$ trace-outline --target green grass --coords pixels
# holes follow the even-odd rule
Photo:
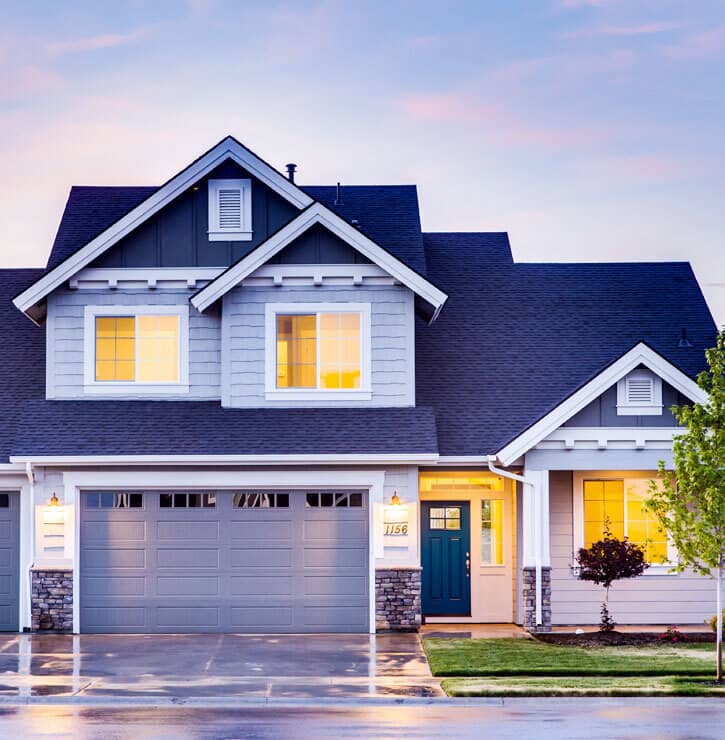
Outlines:
[[[646,677],[588,677],[574,676],[576,677],[504,678],[450,678],[443,681],[442,686],[448,695],[453,697],[518,696],[716,696],[725,697],[725,686],[715,686],[711,682],[678,676]]]
[[[643,676],[698,676],[707,678],[715,674],[715,645],[707,644],[599,647],[591,648],[551,645],[532,639],[461,639],[427,638],[423,643],[433,674],[440,677],[519,676],[528,678],[542,676],[554,677],[591,676],[608,677]]]

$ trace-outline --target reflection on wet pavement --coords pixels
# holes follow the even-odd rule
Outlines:
[[[359,635],[252,636],[236,635],[80,635],[33,635],[0,636],[0,697],[62,696],[171,698],[216,697],[355,698],[377,696],[431,697],[443,695],[438,682],[432,678],[418,636],[413,634]]]

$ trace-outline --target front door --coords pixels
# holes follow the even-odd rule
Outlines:
[[[422,511],[421,547],[422,551],[422,608],[424,616],[470,616],[470,528],[469,503],[452,501],[436,502],[426,501],[421,503]]]

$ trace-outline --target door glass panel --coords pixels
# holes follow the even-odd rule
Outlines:
[[[442,507],[440,508],[431,508],[429,511],[429,529],[461,530],[461,511],[460,507]]]
[[[503,565],[503,501],[499,499],[482,501],[481,534],[481,563],[485,565]]]

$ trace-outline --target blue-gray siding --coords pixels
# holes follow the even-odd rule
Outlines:
[[[295,216],[299,211],[256,178],[233,162],[227,161],[218,167],[196,185],[185,192],[92,263],[90,267],[155,267],[228,266],[246,254]],[[208,193],[207,180],[215,178],[252,178],[252,215],[253,237],[251,241],[208,241]]]
[[[224,297],[223,310],[224,321],[222,337],[223,379],[222,405],[233,407],[316,406],[342,405],[347,406],[414,406],[414,370],[413,293],[403,286],[377,286],[345,287],[321,286],[316,288],[290,287],[286,289],[253,287],[235,288]],[[265,401],[265,304],[281,302],[288,303],[350,302],[371,304],[371,369],[372,401]]]
[[[656,575],[646,574],[638,578],[615,583],[610,592],[610,611],[617,622],[624,624],[702,624],[703,620],[715,613],[715,596],[713,580],[690,573]],[[573,531],[573,474],[569,471],[555,471],[550,473],[550,527],[552,570],[551,587],[552,622],[559,625],[598,624],[603,592],[601,588],[586,582],[579,581],[571,571],[574,550]]]
[[[212,400],[221,398],[220,380],[221,376],[221,318],[217,311],[211,310],[201,314],[188,303],[191,291],[175,290],[146,291],[142,290],[89,290],[75,291],[61,289],[49,296],[47,326],[47,372],[46,393],[48,398],[67,399],[84,397],[84,306],[89,305],[116,305],[120,307],[139,305],[189,305],[189,378],[190,386],[188,394],[166,395],[164,399],[191,400]],[[150,398],[147,394],[137,396],[113,396],[113,398]]]

